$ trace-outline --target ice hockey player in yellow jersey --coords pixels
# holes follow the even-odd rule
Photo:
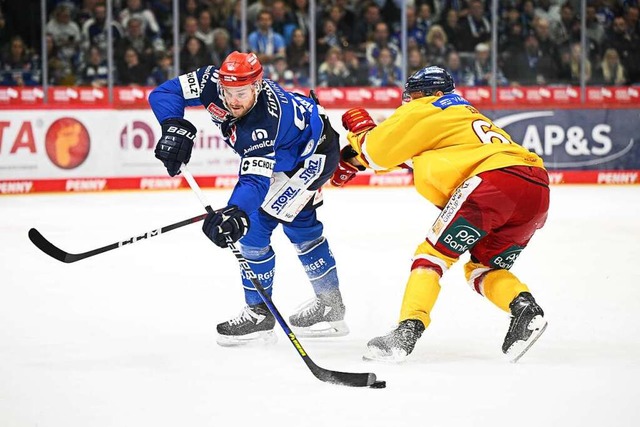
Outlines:
[[[374,338],[368,342],[365,359],[391,361],[402,361],[412,352],[418,339],[431,321],[431,312],[440,291],[440,278],[463,253],[470,252],[470,259],[464,266],[466,280],[474,290],[511,315],[511,321],[501,349],[511,361],[516,362],[541,335],[547,324],[543,311],[532,296],[528,287],[515,276],[509,270],[536,231],[544,225],[549,207],[549,181],[542,159],[514,142],[508,133],[497,126],[462,97],[454,93],[454,82],[447,71],[439,67],[426,67],[413,74],[406,82],[403,105],[378,126],[365,109],[359,108],[349,110],[342,117],[343,125],[348,131],[349,145],[342,150],[340,164],[331,181],[333,185],[342,186],[352,179],[358,171],[367,168],[382,172],[404,167],[412,167],[416,191],[442,210],[415,252],[401,307],[398,326],[386,335]]]

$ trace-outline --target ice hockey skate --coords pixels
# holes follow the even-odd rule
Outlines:
[[[273,330],[275,323],[275,318],[264,303],[251,306],[246,306],[239,315],[226,322],[221,323],[217,325],[217,330],[218,334],[217,343],[222,346],[239,346],[251,344],[271,344],[277,342],[277,337]]]
[[[527,292],[522,292],[513,300],[509,306],[511,313],[511,322],[502,347],[502,351],[512,363],[517,362],[529,349],[536,341],[545,330],[547,326],[547,322],[544,317],[544,312],[535,301],[532,295]]]
[[[396,329],[383,336],[374,338],[367,343],[367,352],[363,357],[364,360],[389,362],[392,363],[398,363],[404,361],[413,350],[417,341],[421,336],[425,329],[424,325],[420,320],[412,319],[408,319],[399,323]]]
[[[344,320],[345,312],[345,308],[339,290],[327,293],[321,294],[303,304],[289,319],[292,331],[299,337],[340,337],[349,334],[349,329]]]

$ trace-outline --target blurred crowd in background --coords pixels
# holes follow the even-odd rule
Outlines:
[[[111,30],[113,45],[114,84],[119,85],[157,85],[179,74],[207,65],[219,65],[229,52],[241,49],[241,2],[232,0],[179,0],[179,45],[174,47],[172,0],[113,0],[112,25],[106,29],[107,10],[105,0],[47,0],[45,39],[48,85],[105,87],[108,77],[107,32]],[[498,32],[497,73],[493,74],[491,64],[491,2],[487,0],[407,0],[407,75],[427,65],[437,65],[447,68],[460,86],[499,85],[576,85],[580,83],[581,57],[580,0],[500,0],[498,7]],[[401,0],[317,0],[315,14],[316,87],[367,86],[402,86]],[[288,88],[310,85],[309,0],[249,0],[246,13],[248,50],[255,52],[265,67],[265,76]],[[640,17],[639,0],[587,0],[585,9],[587,50],[584,71],[587,85],[640,85]],[[0,86],[42,86],[42,13],[39,1],[0,0]],[[179,50],[180,70],[174,70],[174,48]]]

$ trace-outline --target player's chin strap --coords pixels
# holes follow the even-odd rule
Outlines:
[[[241,269],[246,277],[250,279],[256,290],[270,311],[274,316],[307,366],[318,379],[325,382],[342,385],[356,387],[361,387],[384,388],[386,384],[384,381],[376,381],[376,375],[373,373],[350,373],[328,370],[318,366],[313,362],[273,303],[247,261],[231,239],[229,235],[227,238],[228,246],[238,261]],[[207,212],[214,213],[214,211],[206,199],[199,186],[188,169],[184,164],[181,168],[181,172]]]

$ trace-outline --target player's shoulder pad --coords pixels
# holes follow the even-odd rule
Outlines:
[[[272,176],[275,164],[275,160],[271,158],[263,157],[246,157],[241,160],[240,171],[240,175],[245,175],[250,174],[263,176],[269,178]]]
[[[218,69],[214,66],[210,65],[181,75],[178,78],[184,99],[194,99],[199,98],[205,86],[208,82],[217,83],[218,77]]]

